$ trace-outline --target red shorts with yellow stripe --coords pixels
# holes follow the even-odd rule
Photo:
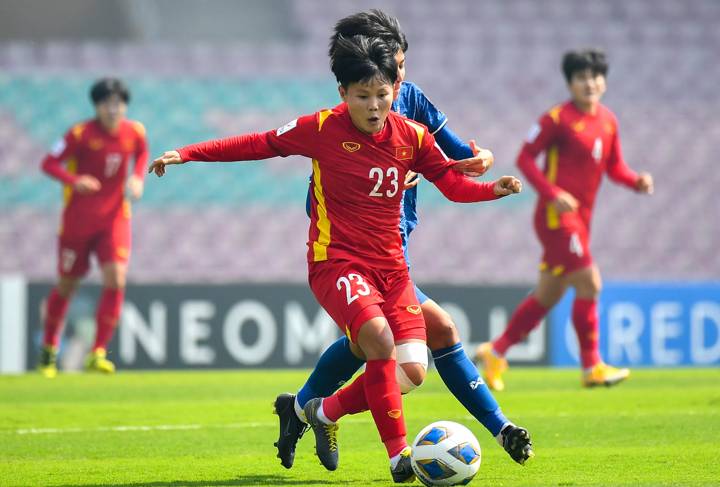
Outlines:
[[[73,233],[63,230],[58,239],[58,271],[61,276],[76,277],[82,277],[88,272],[90,261],[90,255],[94,253],[100,265],[111,262],[128,263],[131,247],[131,230],[130,219],[124,215],[119,215],[111,221],[108,225],[95,230]]]
[[[386,317],[396,342],[411,339],[426,340],[426,331],[421,309],[410,278],[407,269],[392,271],[372,269],[361,263],[349,261],[326,261],[309,265],[309,284],[317,300],[333,319],[340,329],[353,343],[357,343],[357,335],[361,326],[371,318]]]
[[[543,254],[540,266],[540,271],[548,271],[557,277],[594,265],[589,245],[589,235],[586,228],[582,225],[575,225],[571,227],[562,226],[554,229],[550,229],[536,221],[535,229],[543,248]]]

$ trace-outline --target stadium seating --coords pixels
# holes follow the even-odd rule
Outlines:
[[[650,0],[593,2],[512,0],[447,2],[386,0],[374,4],[399,16],[409,39],[408,74],[450,118],[450,126],[464,138],[475,138],[497,155],[494,174],[515,173],[514,158],[527,129],[542,112],[566,97],[559,66],[560,55],[570,47],[598,45],[607,49],[611,64],[606,102],[618,115],[626,160],[635,168],[654,172],[657,192],[651,198],[642,198],[604,182],[594,222],[593,251],[607,279],[716,279],[720,274],[720,207],[713,194],[720,181],[714,155],[720,135],[720,92],[716,89],[720,73],[720,3],[713,1]],[[202,139],[279,126],[297,115],[335,104],[338,99],[326,59],[327,36],[335,20],[358,9],[352,1],[299,0],[290,3],[301,37],[292,45],[280,42],[257,45],[60,43],[0,43],[0,254],[0,273],[21,272],[33,278],[52,279],[55,270],[54,239],[61,195],[58,186],[40,173],[38,164],[50,143],[75,122],[91,115],[86,89],[98,73],[117,73],[128,79],[134,95],[129,115],[146,123],[152,154]],[[193,166],[170,171],[162,181],[149,177],[145,198],[135,209],[132,281],[305,281],[304,244],[307,233],[304,202],[309,164],[298,157],[242,167],[235,165]],[[419,282],[532,282],[540,252],[530,225],[534,201],[532,191],[500,203],[465,206],[448,204],[429,183],[420,184],[421,223],[412,241],[413,274]]]

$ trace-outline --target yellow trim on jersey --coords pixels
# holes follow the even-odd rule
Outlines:
[[[69,203],[73,193],[73,189],[72,185],[65,184],[63,188],[63,202],[65,207],[67,207]],[[67,165],[66,169],[68,173],[72,174],[76,174],[77,170],[77,161],[74,157],[67,160]]]
[[[562,105],[556,105],[548,111],[548,114],[554,122],[555,124],[559,124],[560,120],[560,113],[562,109]]]
[[[425,129],[423,126],[416,123],[408,120],[404,120],[406,124],[407,124],[415,130],[417,134],[418,138],[418,147],[421,147],[423,138],[424,137]]]
[[[332,110],[330,109],[325,109],[327,110],[323,110],[318,113],[318,132],[320,132],[324,123],[328,117],[332,114]]]
[[[79,141],[85,128],[85,123],[79,123],[74,126],[71,130],[72,133],[75,138],[75,139]]]
[[[313,261],[316,262],[328,260],[327,253],[327,248],[331,240],[330,236],[331,224],[327,214],[327,211],[321,178],[321,174],[318,160],[312,159],[313,171],[314,193],[317,203],[316,209],[317,211],[317,221],[316,225],[319,231],[318,239],[313,243]]]
[[[547,178],[550,183],[555,183],[557,178],[558,164],[558,147],[554,145],[547,150]],[[554,205],[548,203],[546,207],[546,217],[547,227],[550,229],[557,229],[559,226],[559,218],[558,213]]]
[[[146,130],[144,126],[141,122],[137,121],[131,121],[136,132],[140,137],[144,137],[146,134]]]

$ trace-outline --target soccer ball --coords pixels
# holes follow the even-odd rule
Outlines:
[[[431,424],[421,430],[413,442],[411,461],[413,470],[420,481],[427,486],[467,485],[479,470],[481,462],[481,451],[478,441],[470,430],[457,423],[446,421],[440,421]]]

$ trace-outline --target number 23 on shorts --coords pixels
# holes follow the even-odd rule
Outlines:
[[[346,276],[342,276],[337,280],[336,284],[338,291],[342,292],[344,291],[348,306],[361,296],[370,296],[371,290],[367,283],[361,275],[354,273],[350,273]]]

